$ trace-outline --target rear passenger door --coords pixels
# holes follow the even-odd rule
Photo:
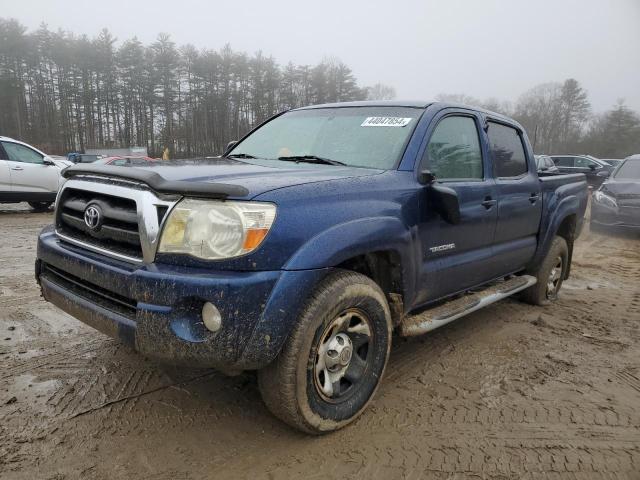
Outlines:
[[[491,264],[493,238],[497,216],[497,206],[495,186],[481,138],[480,119],[476,114],[465,111],[447,110],[435,118],[433,130],[427,133],[426,144],[419,166],[420,170],[429,169],[435,176],[438,183],[455,190],[458,196],[460,208],[460,223],[453,225],[444,221],[431,203],[427,188],[423,189],[420,204],[420,215],[418,229],[422,250],[422,263],[418,293],[414,307],[477,285],[491,279],[492,272],[486,267]]]
[[[487,134],[492,157],[498,200],[498,211],[497,226],[494,241],[494,271],[498,277],[521,269],[533,256],[537,246],[537,241],[542,209],[541,188],[533,157],[529,158],[522,132],[514,126],[496,121],[488,120],[487,125]]]

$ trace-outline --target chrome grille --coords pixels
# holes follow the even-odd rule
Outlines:
[[[61,240],[104,255],[135,263],[150,263],[154,261],[161,225],[167,214],[180,197],[174,196],[158,196],[145,185],[132,182],[124,183],[116,179],[93,177],[75,177],[66,182],[59,193],[56,203],[56,232]],[[99,211],[97,225],[92,225],[90,219],[85,215],[92,206]]]
[[[59,233],[125,255],[137,258],[142,258],[142,251],[138,229],[137,208],[134,200],[72,188],[66,188],[58,200],[58,205],[56,223]],[[89,206],[96,206],[101,213],[102,218],[99,228],[93,229],[89,227],[85,221],[85,212]]]

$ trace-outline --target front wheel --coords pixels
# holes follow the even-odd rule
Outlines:
[[[52,202],[28,202],[32,209],[36,212],[43,212],[48,210],[52,204]]]
[[[258,383],[264,402],[274,415],[294,427],[307,433],[320,434],[336,430],[348,424],[363,412],[376,390],[385,368],[390,350],[392,326],[390,311],[383,293],[375,282],[363,275],[347,271],[337,271],[329,276],[319,285],[302,312],[301,317],[276,360],[258,373]]]
[[[569,257],[567,244],[564,238],[556,236],[553,240],[547,255],[537,270],[531,272],[537,279],[537,283],[523,291],[521,294],[521,299],[526,302],[536,305],[547,305],[556,300],[567,271]]]

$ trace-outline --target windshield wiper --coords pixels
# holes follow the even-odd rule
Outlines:
[[[346,164],[342,162],[334,160],[313,155],[299,155],[297,156],[284,156],[278,157],[278,160],[299,162],[314,163],[331,165],[335,165],[346,166]]]
[[[228,158],[235,158],[250,159],[254,159],[258,158],[254,156],[249,154],[243,153],[236,153],[238,154],[233,154],[225,156]]]

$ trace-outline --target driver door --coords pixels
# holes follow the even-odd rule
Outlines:
[[[437,124],[430,135],[420,165],[421,170],[428,169],[434,174],[438,183],[454,190],[458,196],[460,211],[460,222],[454,225],[445,221],[430,202],[427,187],[421,195],[419,233],[422,249],[422,262],[416,306],[459,292],[492,279],[494,274],[491,264],[493,242],[497,220],[497,200],[496,185],[491,173],[490,165],[482,148],[480,118],[475,114],[464,111],[447,110],[436,119]]]
[[[12,189],[13,192],[48,193],[56,192],[58,188],[59,172],[55,165],[44,165],[44,157],[36,151],[26,146],[20,144],[4,141],[2,145],[8,159],[6,162],[10,170]]]

